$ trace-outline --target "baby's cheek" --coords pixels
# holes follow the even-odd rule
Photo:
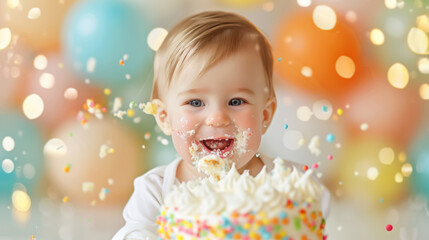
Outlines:
[[[245,131],[250,130],[251,134],[254,135],[256,134],[261,135],[262,129],[261,131],[262,124],[262,120],[257,115],[253,113],[249,114],[239,115],[235,116],[234,120],[235,124],[240,130]]]

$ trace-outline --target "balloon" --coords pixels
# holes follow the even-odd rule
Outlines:
[[[36,94],[41,97],[44,105],[44,109],[42,115],[35,120],[42,124],[47,130],[51,131],[65,120],[70,119],[75,119],[79,111],[83,109],[83,105],[86,104],[86,99],[92,99],[97,103],[106,107],[106,102],[103,90],[96,85],[83,83],[79,78],[72,74],[66,64],[64,67],[62,57],[57,53],[50,53],[47,55],[38,55],[44,57],[47,61],[46,67],[41,70],[33,68],[27,76],[27,84],[20,89],[20,102],[22,103],[26,97],[32,94]],[[36,59],[36,66],[38,64]]]
[[[238,7],[247,8],[251,7],[260,6],[266,1],[262,0],[218,0],[219,2],[224,4],[226,5]]]
[[[401,174],[401,168],[405,163],[400,160],[401,149],[397,147],[395,143],[378,138],[359,136],[344,143],[342,150],[337,159],[337,164],[335,168],[338,174],[336,178],[337,188],[341,190],[346,197],[352,198],[376,208],[390,205],[400,200],[407,192],[408,187],[407,183],[409,179]],[[341,181],[341,187],[337,184]]]
[[[39,182],[40,178],[43,174],[42,149],[42,136],[35,124],[22,116],[22,114],[12,111],[6,111],[2,110],[0,114],[0,140],[3,144],[0,148],[0,161],[1,165],[0,174],[0,196],[5,196],[10,197],[16,183],[20,183],[23,184],[27,191],[31,193]]]
[[[128,84],[132,81],[140,78],[143,73],[150,67],[153,59],[153,54],[147,45],[146,40],[151,25],[145,17],[145,13],[129,2],[118,0],[90,0],[77,3],[70,11],[67,16],[65,24],[63,25],[62,46],[63,51],[74,70],[83,76],[109,87],[119,86]]]
[[[411,189],[417,194],[421,194],[425,196],[429,200],[429,185],[428,187],[429,179],[429,137],[427,129],[415,140],[412,145],[410,150],[409,159],[412,164],[412,168],[411,183]]]
[[[146,160],[142,157],[143,152],[139,138],[134,135],[129,129],[125,127],[116,119],[106,118],[102,120],[93,119],[83,126],[76,120],[67,122],[62,125],[51,135],[53,137],[45,144],[44,151],[46,163],[46,170],[49,182],[63,197],[67,197],[72,202],[80,204],[88,205],[92,202],[111,204],[116,203],[124,203],[129,197],[133,189],[133,181],[137,176],[142,174],[143,166]]]
[[[5,23],[7,27],[10,27],[11,31],[16,34],[21,38],[29,45],[38,50],[57,49],[59,45],[60,28],[62,24],[64,15],[65,15],[69,8],[74,2],[74,0],[61,1],[41,0],[36,1],[30,0],[20,0],[18,1],[1,1],[0,6],[0,17],[8,16],[8,17]]]
[[[333,28],[329,30],[323,30],[315,25],[311,12],[305,11],[299,11],[286,17],[279,25],[275,38],[273,51],[275,60],[274,65],[275,69],[286,82],[304,89],[309,92],[324,96],[328,96],[332,99],[346,94],[357,82],[356,76],[359,72],[362,64],[361,47],[356,33],[339,15]],[[329,25],[325,28],[329,29]]]
[[[31,68],[35,53],[20,39],[16,39],[12,38],[12,39],[8,46],[4,49],[0,51],[0,64],[1,68],[0,77],[1,81],[0,94],[0,107],[7,108],[14,106],[17,102],[17,94],[19,89],[21,89],[24,81],[23,80],[27,71],[26,70]]]
[[[410,88],[398,89],[390,85],[387,79],[387,72],[383,72],[375,67],[366,69],[365,75],[362,75],[362,84],[358,85],[348,96],[344,98],[343,106],[349,105],[349,109],[345,109],[343,117],[350,135],[355,136],[363,132],[370,135],[377,136],[383,136],[387,138],[394,139],[400,146],[405,147],[415,132],[422,118],[422,102],[419,98],[416,90]]]

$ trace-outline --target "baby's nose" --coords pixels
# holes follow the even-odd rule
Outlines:
[[[221,111],[217,111],[208,115],[206,119],[206,125],[214,127],[224,127],[229,125],[231,121],[230,117],[225,113]]]

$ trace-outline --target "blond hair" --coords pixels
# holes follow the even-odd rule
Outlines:
[[[171,30],[156,53],[154,63],[154,75],[151,99],[161,98],[159,89],[168,89],[172,80],[176,78],[190,59],[200,52],[207,51],[211,48],[209,59],[201,69],[200,76],[219,61],[237,51],[246,43],[254,43],[260,54],[265,73],[269,97],[275,97],[272,77],[273,73],[273,63],[271,47],[268,41],[260,30],[248,20],[237,14],[219,11],[208,11],[193,15],[183,20],[174,27]]]

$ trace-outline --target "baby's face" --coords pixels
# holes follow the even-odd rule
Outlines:
[[[197,160],[210,154],[215,154],[226,160],[229,166],[234,161],[238,170],[245,165],[252,158],[259,148],[261,137],[264,131],[264,115],[268,97],[268,93],[263,66],[260,55],[255,49],[249,47],[242,49],[220,61],[206,71],[204,75],[197,77],[202,65],[198,59],[204,58],[203,54],[193,59],[183,70],[179,77],[173,81],[166,92],[164,101],[166,105],[167,121],[171,128],[172,138],[175,147],[181,157],[188,163],[195,165]]]

